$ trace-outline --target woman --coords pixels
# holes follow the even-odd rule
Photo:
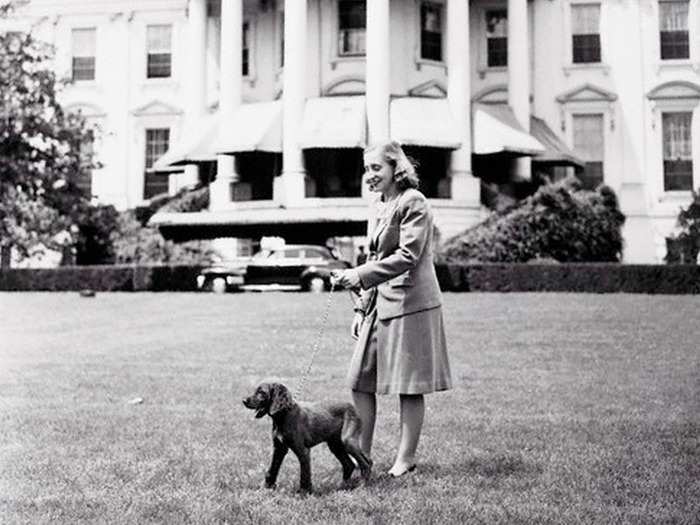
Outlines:
[[[416,453],[424,417],[424,394],[452,388],[441,310],[441,296],[433,264],[433,218],[426,197],[417,190],[418,178],[414,168],[397,142],[390,142],[368,148],[364,153],[365,181],[371,191],[379,193],[382,209],[370,238],[370,259],[356,268],[335,272],[336,284],[351,288],[362,288],[361,298],[350,330],[357,343],[348,375],[355,405],[363,421],[361,444],[363,451],[370,457],[376,414],[376,394],[398,394],[400,398],[400,445],[390,475],[397,477],[415,469]]]

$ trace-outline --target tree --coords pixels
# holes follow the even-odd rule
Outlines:
[[[0,40],[0,245],[17,249],[22,254],[27,254],[38,246],[51,244],[51,238],[59,227],[65,229],[71,224],[76,224],[89,205],[88,196],[82,194],[77,182],[87,171],[97,167],[90,153],[86,152],[82,145],[94,139],[93,132],[81,116],[64,112],[58,100],[58,92],[63,84],[51,69],[53,54],[51,47],[36,40],[30,34],[14,33],[2,33]],[[0,17],[12,8],[3,2],[0,6]],[[54,220],[46,221],[50,215]]]

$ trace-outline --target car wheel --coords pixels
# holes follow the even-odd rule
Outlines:
[[[326,287],[325,282],[323,278],[318,276],[314,276],[309,278],[307,282],[307,289],[311,292],[316,293],[320,293],[324,291]]]
[[[221,277],[217,277],[212,280],[211,286],[212,292],[220,294],[225,293],[227,288],[227,284],[225,278]]]

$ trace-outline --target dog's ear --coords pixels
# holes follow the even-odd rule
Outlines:
[[[274,415],[279,412],[291,408],[293,404],[292,396],[284,384],[274,383],[270,387],[270,394],[271,402],[268,411],[269,415]]]

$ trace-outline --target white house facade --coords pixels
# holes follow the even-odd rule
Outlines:
[[[363,147],[387,138],[400,140],[420,165],[424,193],[430,198],[442,236],[447,237],[480,220],[494,195],[517,197],[543,179],[575,170],[587,186],[604,182],[617,192],[625,215],[625,262],[660,263],[666,252],[665,238],[673,232],[679,207],[687,205],[700,182],[700,10],[697,0],[142,0],[30,0],[0,23],[2,29],[29,31],[56,46],[56,72],[74,81],[61,94],[65,107],[80,112],[102,129],[95,150],[103,167],[93,172],[89,188],[99,201],[131,208],[158,194],[198,182],[210,183],[210,210],[193,213],[158,213],[152,221],[173,238],[205,236],[251,237],[275,233],[294,241],[317,235],[360,235],[365,227],[368,197],[361,184]]]

